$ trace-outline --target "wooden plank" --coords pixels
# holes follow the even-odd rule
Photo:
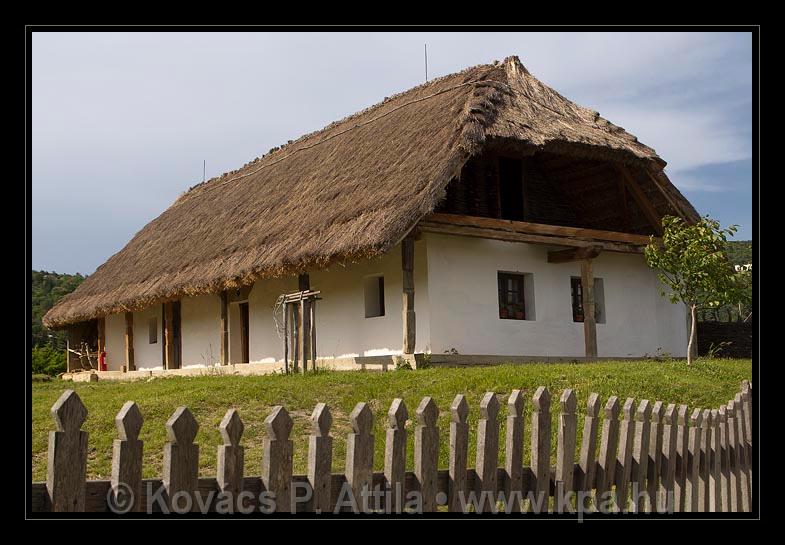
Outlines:
[[[403,332],[403,354],[413,354],[415,350],[416,340],[416,319],[414,305],[415,290],[414,281],[414,239],[411,235],[403,239],[401,246],[402,258],[403,305],[402,308]]]
[[[125,344],[125,352],[126,368],[129,372],[135,370],[134,357],[133,324],[133,312],[126,312],[124,316],[125,318],[125,334],[124,338]]]
[[[275,406],[264,422],[267,434],[263,442],[263,455],[261,480],[265,491],[271,494],[274,502],[274,511],[286,513],[291,512],[292,496],[291,484],[293,457],[293,443],[289,438],[293,426],[293,422],[284,406]]]
[[[603,249],[599,246],[588,246],[586,247],[574,248],[565,250],[549,251],[547,255],[547,259],[548,263],[563,263],[597,258]]]
[[[550,395],[546,387],[540,386],[535,392],[532,399],[532,408],[531,457],[530,466],[534,475],[535,482],[532,488],[535,494],[531,506],[532,511],[536,513],[546,512],[548,508],[548,502],[550,490],[549,482],[550,466],[550,442],[551,438]]]
[[[576,488],[581,491],[591,491],[595,479],[596,461],[596,445],[597,439],[598,419],[600,408],[599,394],[595,393],[591,393],[588,399],[581,444],[579,465],[580,471],[576,474],[581,476]]]
[[[344,498],[344,501],[351,500],[353,512],[367,512],[371,509],[368,500],[372,485],[374,444],[373,427],[373,416],[370,408],[365,402],[360,402],[355,407],[350,415],[353,432],[348,434],[346,452],[346,464],[345,475],[352,494],[351,498]]]
[[[750,497],[750,493],[751,489],[749,471],[749,465],[747,460],[746,437],[746,422],[745,407],[740,393],[737,393],[734,399],[736,411],[737,440],[739,448],[739,453],[738,457],[739,463],[739,470],[741,497],[740,509],[745,512],[751,512]]]
[[[427,513],[436,511],[437,504],[436,500],[439,444],[439,434],[437,424],[439,412],[434,401],[429,395],[422,399],[416,411],[418,424],[415,429],[414,446],[414,472],[418,482],[421,499],[421,511]]]
[[[536,235],[542,235],[572,239],[578,239],[590,242],[594,241],[601,242],[615,242],[643,246],[649,243],[649,236],[594,229],[569,227],[508,220],[453,214],[434,213],[425,217],[421,222],[427,225],[440,224],[496,230],[512,233]]]
[[[331,481],[331,472],[333,441],[329,433],[332,423],[332,417],[328,405],[318,402],[311,416],[312,432],[309,437],[308,466],[308,479],[314,495],[311,504],[313,512],[330,512],[332,506],[330,501]]]
[[[386,433],[384,473],[386,480],[386,485],[390,495],[389,513],[402,513],[405,495],[404,482],[406,459],[406,433],[405,424],[408,418],[408,412],[403,399],[397,398],[393,400],[387,414],[388,418],[388,427]]]
[[[423,222],[418,225],[423,232],[452,235],[526,243],[573,247],[600,246],[603,250],[639,254],[643,252],[643,246],[630,244],[611,242],[603,242],[595,240],[585,240],[574,238],[536,235],[457,225],[451,225],[436,223]]]
[[[688,216],[680,205],[670,193],[665,190],[657,176],[647,169],[646,173],[653,183],[663,196],[675,212],[677,216],[685,221],[689,221]]]
[[[629,171],[623,164],[617,164],[616,166],[624,181],[628,190],[650,224],[657,236],[662,236],[662,227],[660,214],[656,210],[653,205]]]
[[[219,489],[225,502],[229,504],[230,508],[229,512],[234,512],[242,507],[239,503],[239,495],[242,491],[244,470],[244,448],[240,443],[244,429],[244,425],[236,409],[229,409],[220,423],[219,428],[223,443],[217,447],[217,474],[216,478]]]
[[[662,490],[658,502],[658,508],[659,512],[668,512],[675,509],[674,491],[676,471],[677,471],[678,418],[675,404],[669,404],[666,409],[663,418],[663,429],[662,434],[663,438],[661,451],[662,457],[661,471],[662,477]]]
[[[583,328],[584,332],[585,356],[588,358],[596,358],[598,354],[596,328],[594,282],[592,267],[592,261],[588,259],[581,262],[581,272],[582,302],[584,314]]]
[[[712,427],[711,438],[711,442],[709,446],[709,460],[710,464],[709,483],[709,512],[721,512],[721,507],[722,503],[721,496],[721,444],[719,411],[716,409],[711,409],[711,421]]]
[[[521,390],[515,388],[509,397],[507,405],[508,413],[506,424],[505,453],[505,470],[507,474],[505,493],[505,503],[508,512],[520,512],[521,508],[522,494],[523,446],[524,423],[523,416],[523,394]]]
[[[223,290],[220,294],[220,327],[221,331],[220,350],[221,365],[229,365],[229,329],[228,306],[228,294],[226,290]]]
[[[577,436],[577,418],[576,414],[577,400],[573,389],[565,389],[560,399],[560,410],[557,441],[557,454],[555,478],[555,484],[556,512],[563,513],[565,508],[571,509],[565,498],[565,494],[573,489],[574,464]]]
[[[689,433],[687,426],[687,422],[688,406],[683,404],[678,406],[677,419],[677,435],[676,444],[677,448],[676,459],[676,472],[674,482],[674,510],[678,512],[685,512],[686,498],[686,485],[688,469]]]
[[[476,471],[477,477],[475,484],[475,492],[477,496],[477,512],[488,512],[495,509],[497,485],[498,452],[499,444],[499,424],[497,419],[499,408],[499,404],[494,392],[486,392],[480,403],[480,418],[478,422],[477,433]]]
[[[463,512],[463,502],[466,498],[467,486],[466,482],[467,478],[468,435],[469,431],[467,420],[469,407],[464,394],[457,394],[451,405],[449,475],[448,502],[448,511],[453,512]]]
[[[692,512],[699,512],[699,492],[701,487],[700,476],[700,454],[701,428],[703,416],[701,409],[695,408],[690,418],[689,436],[688,477],[686,482],[685,497],[686,504],[685,511]]]
[[[735,401],[731,400],[726,406],[728,447],[729,485],[729,494],[730,498],[729,507],[730,512],[742,512],[741,494],[742,495],[740,480],[740,448],[736,420],[736,410]]]
[[[698,495],[698,512],[709,512],[709,498],[710,452],[712,438],[711,435],[713,429],[710,409],[704,409],[702,413],[699,468],[700,468],[698,483],[699,484]]]
[[[647,490],[646,481],[648,469],[651,425],[651,415],[652,407],[648,400],[643,399],[638,405],[635,416],[635,433],[633,445],[633,464],[631,478],[631,512],[636,513],[643,511]]]
[[[85,485],[88,433],[80,429],[87,416],[87,410],[79,397],[74,391],[69,389],[62,394],[51,408],[51,413],[56,429],[49,432],[46,488],[48,493],[50,509],[54,512],[79,512],[85,510]]]
[[[611,396],[605,405],[599,458],[597,468],[594,504],[596,509],[605,513],[610,512],[611,488],[615,479],[616,461],[616,453],[618,442],[619,420],[619,404],[617,396]]]
[[[167,435],[167,441],[164,448],[163,471],[162,481],[166,494],[168,509],[177,512],[195,511],[197,507],[195,495],[198,488],[198,472],[199,446],[193,443],[198,430],[198,424],[192,414],[187,407],[182,406],[177,409],[166,423]]]
[[[105,317],[100,317],[96,319],[98,335],[97,336],[97,350],[99,354],[107,349],[106,348],[105,323]]]
[[[615,476],[616,491],[615,494],[615,502],[616,510],[623,512],[627,511],[629,484],[632,473],[632,454],[634,443],[634,430],[635,424],[633,414],[634,398],[627,398],[622,408],[623,419],[620,425],[619,442],[619,449],[617,457],[617,468]]]
[[[111,488],[112,492],[108,500],[112,502],[112,510],[117,513],[138,512],[142,510],[142,477],[143,443],[138,437],[143,423],[143,417],[136,403],[128,401],[123,406],[115,418],[115,422],[119,438],[114,440],[111,476]]]
[[[727,414],[727,405],[721,405],[718,410],[720,441],[720,449],[719,453],[720,457],[720,479],[719,483],[720,489],[720,503],[718,511],[723,512],[729,512],[731,508],[730,462],[729,457],[729,444]]]
[[[647,496],[645,499],[644,510],[648,512],[658,511],[658,500],[662,476],[661,472],[662,464],[663,438],[663,425],[662,421],[663,405],[661,401],[656,401],[652,407],[650,431],[650,439],[648,452],[647,487]]]

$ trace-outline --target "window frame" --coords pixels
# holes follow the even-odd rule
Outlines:
[[[511,320],[526,321],[526,274],[502,271],[497,271],[498,318],[504,320]],[[514,302],[509,302],[511,293],[516,295]],[[510,286],[510,280],[513,280],[513,286]],[[521,316],[518,317],[519,312]]]

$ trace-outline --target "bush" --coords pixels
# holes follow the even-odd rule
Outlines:
[[[66,359],[65,352],[48,346],[33,347],[31,361],[32,374],[43,374],[51,376],[55,376],[66,370]]]

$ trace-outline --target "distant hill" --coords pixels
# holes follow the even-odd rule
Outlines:
[[[727,244],[728,257],[734,265],[741,265],[753,263],[753,251],[751,239],[746,241],[729,241]]]
[[[85,278],[80,274],[73,275],[33,270],[31,286],[32,298],[32,342],[34,347],[51,346],[58,348],[65,348],[65,333],[46,330],[43,326],[41,320],[44,314],[51,308],[63,297],[77,288]]]

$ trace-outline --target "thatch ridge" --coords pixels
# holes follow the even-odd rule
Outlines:
[[[250,284],[262,278],[292,274],[311,268],[376,256],[398,243],[424,215],[430,213],[444,196],[446,187],[470,156],[478,152],[489,138],[516,139],[540,149],[572,145],[574,153],[598,154],[619,160],[658,166],[664,164],[655,152],[618,127],[599,117],[598,113],[572,103],[530,75],[515,56],[498,63],[476,66],[414,87],[273,150],[238,169],[193,186],[83,282],[77,290],[64,298],[43,318],[46,327],[57,327],[111,313],[141,309],[159,301],[214,292]]]

